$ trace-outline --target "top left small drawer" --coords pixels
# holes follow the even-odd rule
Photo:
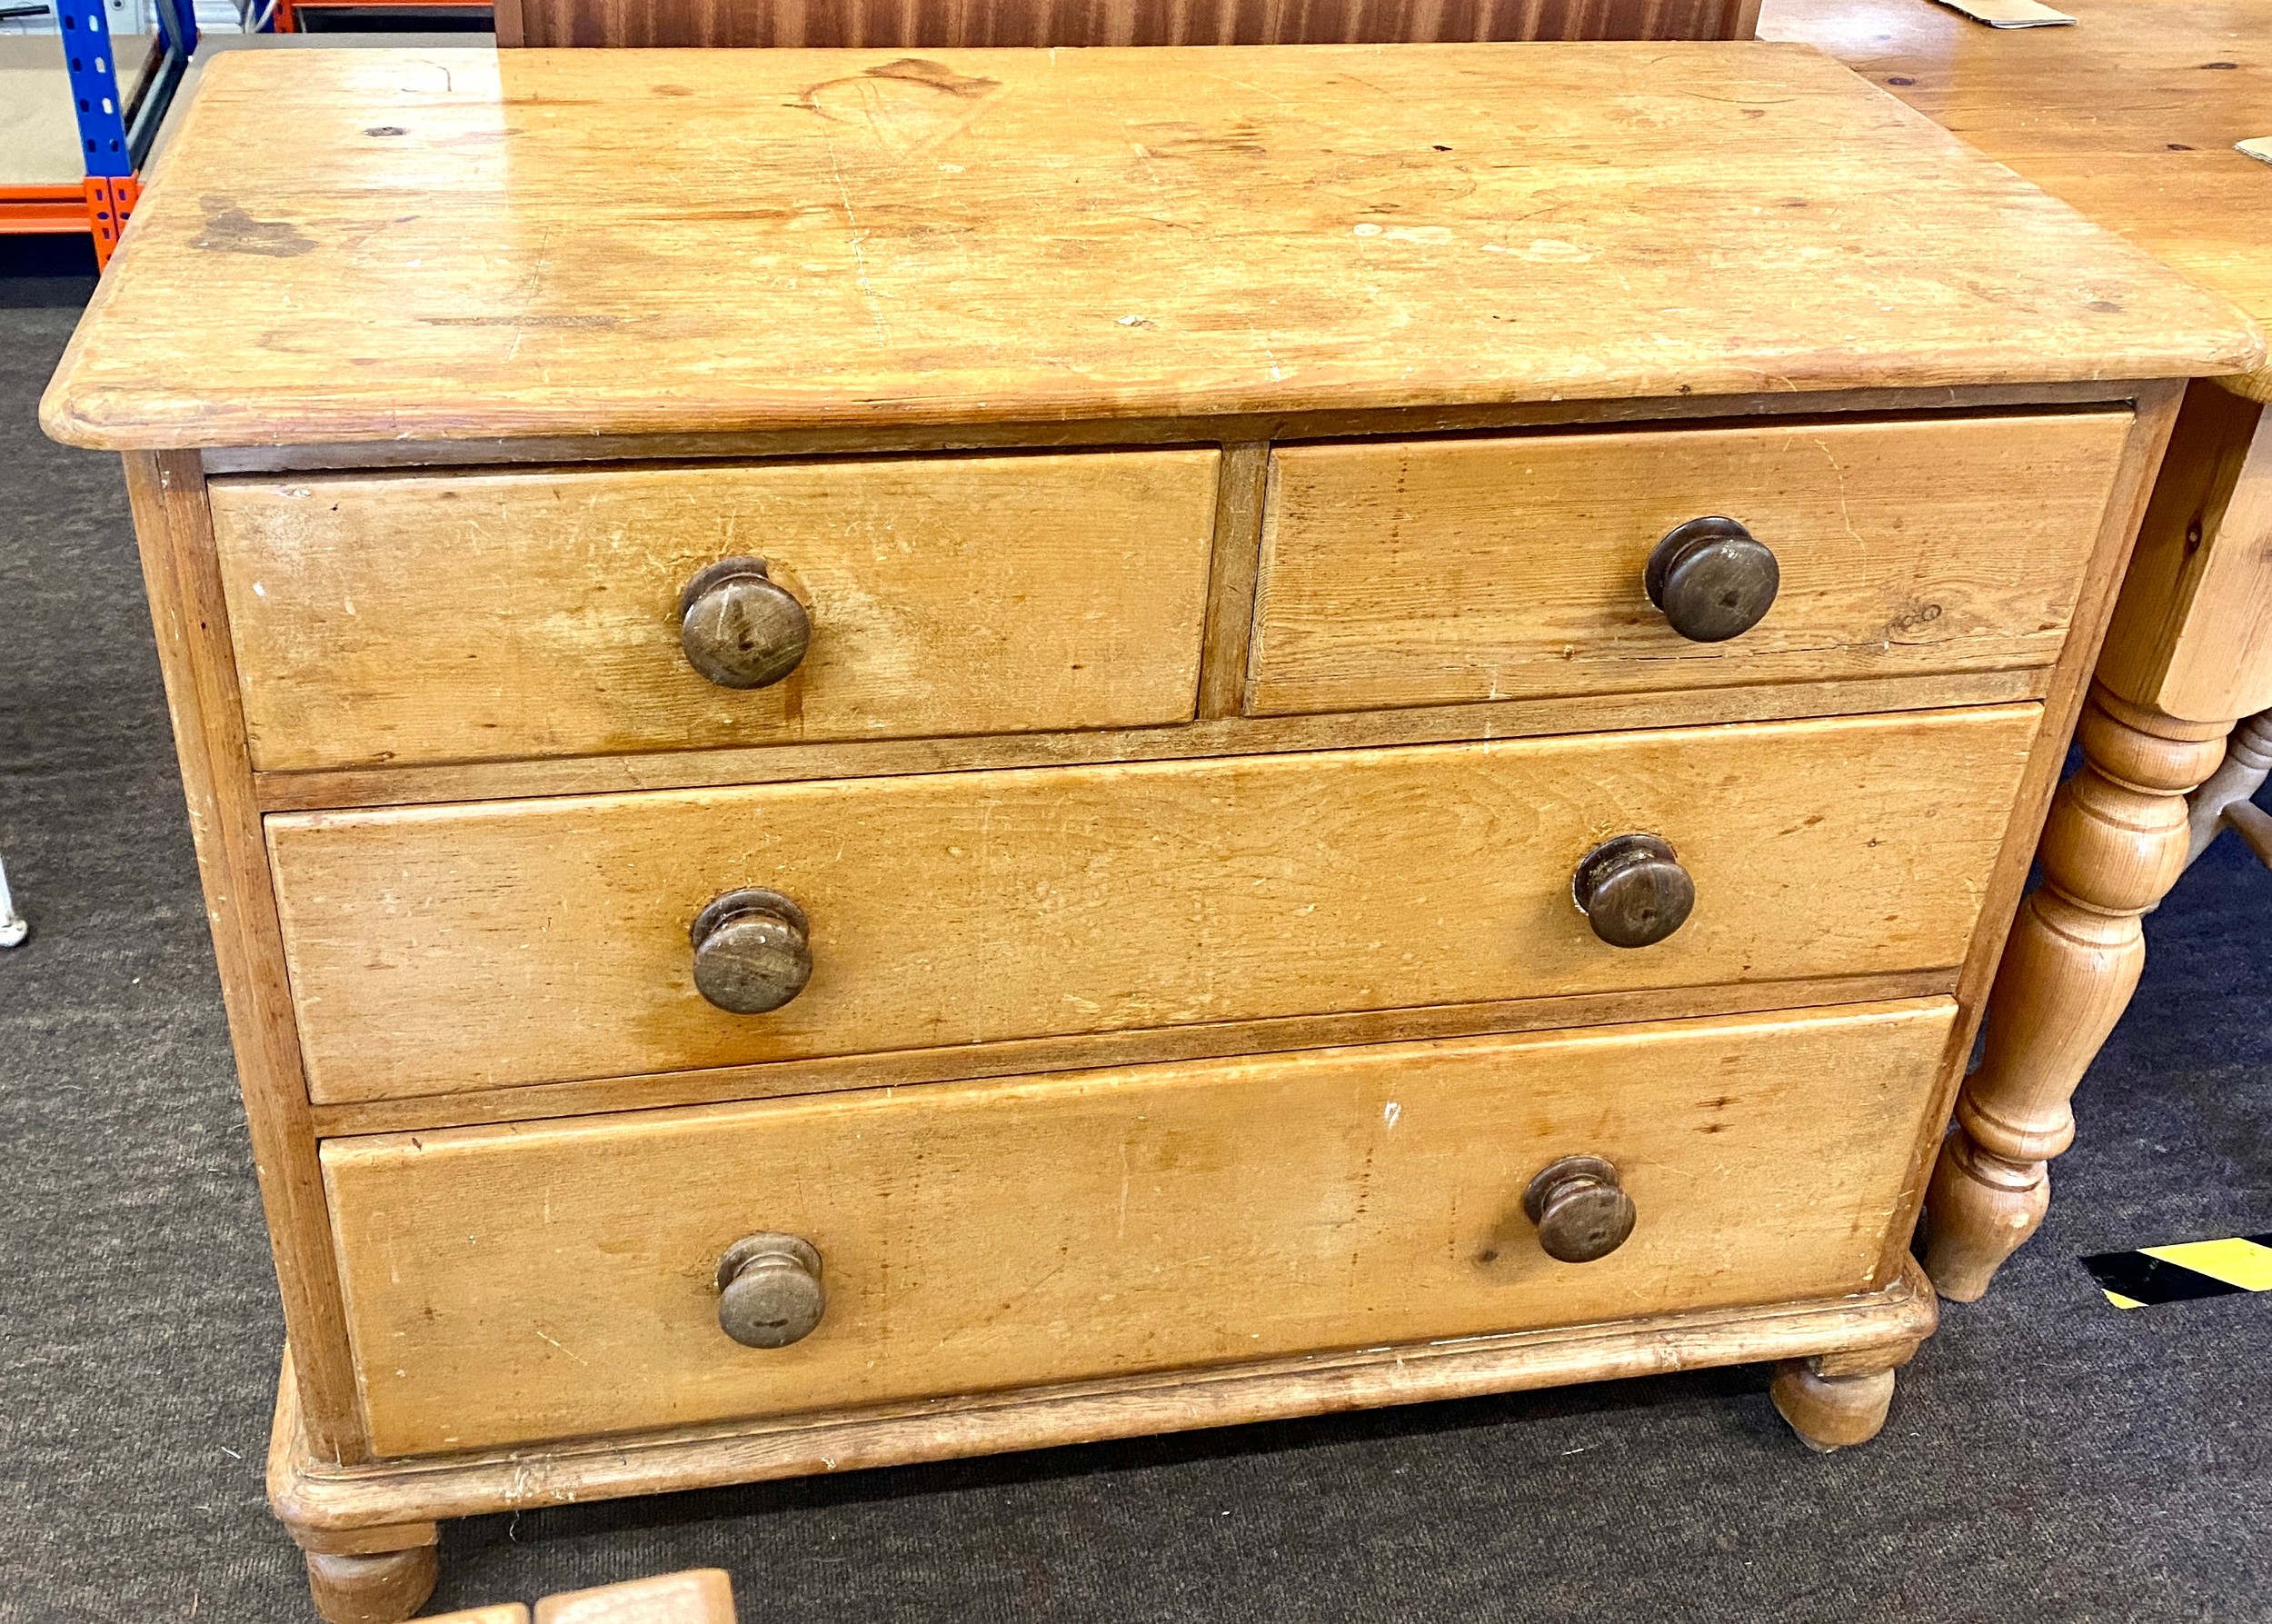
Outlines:
[[[208,489],[254,767],[268,771],[1160,724],[1189,719],[1195,705],[1219,453],[1209,448],[1137,452],[215,480]]]

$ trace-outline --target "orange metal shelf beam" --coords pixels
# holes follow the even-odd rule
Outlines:
[[[106,265],[141,190],[138,178],[132,176],[88,176],[85,183],[83,207],[93,241],[98,270]]]
[[[55,234],[86,232],[91,226],[87,194],[82,185],[67,184],[0,186],[0,234]]]
[[[98,268],[106,264],[141,190],[135,177],[88,176],[80,186],[63,185],[0,187],[0,234],[90,233]]]

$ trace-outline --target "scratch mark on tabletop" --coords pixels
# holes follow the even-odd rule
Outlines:
[[[510,314],[489,316],[419,316],[420,324],[441,326],[507,326],[519,328],[592,329],[618,325],[620,318],[610,315],[551,315]]]
[[[855,261],[855,278],[865,300],[879,339],[890,343],[890,330],[882,307],[881,297],[871,281],[864,252],[864,234],[859,227],[854,208],[832,138],[825,137],[832,174],[840,196],[849,233],[849,244]]]
[[[1272,381],[1282,381],[1286,374],[1276,355],[1268,332],[1250,319],[1247,324],[1251,334],[1260,344],[1270,366],[1270,374]]]
[[[1141,142],[1131,141],[1131,148],[1140,161],[1155,192],[1164,193],[1167,189],[1165,181],[1159,172],[1152,154],[1148,146]],[[1123,118],[1123,125],[1133,128],[1133,121]]]
[[[1266,96],[1281,106],[1290,105],[1290,97],[1263,85],[1258,85],[1237,79],[1225,75],[1213,75],[1210,76],[1223,84],[1233,85],[1252,95]]]
[[[527,285],[518,302],[524,308],[534,306],[549,265],[551,252],[558,227],[548,225],[541,238]],[[509,362],[515,358],[525,333],[525,328],[516,324],[506,358]]]
[[[1812,441],[1825,456],[1837,478],[1841,523],[1848,536],[1862,547],[1864,562],[1868,557],[1868,543],[1853,524],[1848,506],[1848,483],[1845,470],[1828,443],[1818,435]]]
[[[539,1329],[535,1333],[539,1338],[561,1351],[580,1364],[589,1367],[589,1361],[575,1353]]]

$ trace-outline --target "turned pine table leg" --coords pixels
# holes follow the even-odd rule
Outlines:
[[[1963,1302],[1980,1297],[1999,1265],[2034,1233],[2048,1205],[2048,1161],[2073,1141],[2070,1095],[2134,993],[2146,957],[2140,922],[2182,874],[2189,856],[2187,793],[2210,775],[2223,756],[2229,722],[2187,722],[2128,703],[2095,684],[2078,731],[2086,764],[2057,794],[2038,852],[2044,882],[2022,904],[1990,994],[1984,1062],[1965,1084],[1928,1194],[1928,1271],[1942,1296]]]
[[[2188,862],[2198,857],[2225,828],[2227,812],[2248,803],[2272,773],[2272,712],[2264,712],[2242,723],[2231,735],[2224,762],[2189,799],[2190,822]]]
[[[1928,1270],[1943,1297],[1977,1300],[2001,1262],[2036,1230],[2048,1203],[2046,1163],[2073,1139],[2069,1096],[2130,999],[2144,962],[2140,916],[2156,905],[2217,828],[2206,792],[2188,814],[2186,794],[2217,772],[2234,719],[2261,712],[2272,700],[2272,424],[2263,404],[2197,380],[2185,396],[2106,638],[2078,734],[2087,765],[2058,792],[2038,852],[2045,882],[2022,904],[1990,994],[1984,1064],[1964,1085],[1927,1198]],[[2272,755],[2272,732],[2257,722],[2234,738],[2232,771],[2216,776],[2219,805]]]

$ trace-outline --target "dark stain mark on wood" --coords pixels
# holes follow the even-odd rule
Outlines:
[[[999,82],[983,76],[961,75],[942,64],[915,57],[905,57],[865,70],[865,76],[906,81],[923,85],[965,99],[983,96],[999,87]]]
[[[823,104],[832,99],[830,93],[879,80],[916,86],[961,99],[979,99],[998,88],[1001,82],[981,76],[961,75],[944,65],[921,58],[906,57],[864,70],[862,74],[833,78],[812,85],[800,98],[804,108],[837,122],[849,122]]]
[[[1182,120],[1151,121],[1132,127],[1151,158],[1177,160],[1226,154],[1263,156],[1269,152],[1261,131],[1249,120],[1220,128]],[[1400,175],[1410,172],[1410,159],[1383,155],[1370,161],[1384,173]]]
[[[214,252],[244,254],[276,257],[294,257],[317,249],[319,244],[291,221],[256,219],[236,204],[235,199],[224,195],[207,195],[200,200],[205,217],[203,232],[192,241],[192,247]]]
[[[888,145],[907,149],[943,136],[972,115],[956,115],[945,111],[954,100],[970,101],[982,98],[1000,87],[999,80],[960,74],[942,64],[915,57],[904,57],[851,75],[819,82],[807,88],[797,100],[800,106],[833,123],[862,125]]]
[[[1912,603],[1892,617],[1888,623],[1888,635],[1897,641],[1940,619],[1944,611],[1940,604],[1926,603]]]

